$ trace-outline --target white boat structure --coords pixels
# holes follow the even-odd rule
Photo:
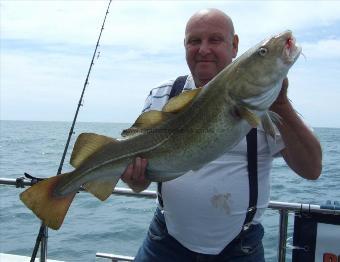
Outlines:
[[[16,255],[3,253],[0,253],[0,261],[3,262],[28,262],[32,259],[29,257]],[[52,260],[48,259],[47,262],[60,262],[62,261]],[[36,259],[32,261],[36,262],[39,262],[40,260],[40,258],[36,258]]]

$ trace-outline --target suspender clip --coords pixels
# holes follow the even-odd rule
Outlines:
[[[257,210],[256,206],[251,206],[253,207],[248,207],[247,212],[249,213],[256,212],[256,208]]]
[[[242,228],[242,232],[245,231],[247,231],[250,227],[252,225],[250,221],[249,223],[243,225]]]

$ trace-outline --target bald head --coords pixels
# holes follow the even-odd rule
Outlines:
[[[186,27],[185,32],[186,36],[189,30],[190,31],[194,25],[195,27],[197,23],[203,23],[207,24],[216,23],[220,24],[220,26],[225,28],[231,35],[232,37],[234,34],[234,28],[233,23],[230,17],[219,9],[209,8],[211,9],[203,9],[199,11],[192,15],[188,21]]]
[[[195,82],[196,86],[202,86],[207,83],[225,67],[232,62],[232,59],[236,57],[238,49],[238,36],[234,32],[233,22],[230,17],[223,12],[217,9],[204,9],[197,12],[191,17],[187,23],[185,31],[185,38],[184,42],[186,51],[186,60]]]

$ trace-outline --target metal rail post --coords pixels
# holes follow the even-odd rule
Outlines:
[[[284,209],[280,209],[279,212],[280,216],[279,217],[280,221],[279,222],[279,234],[278,253],[278,262],[285,262],[286,256],[286,246],[287,238],[288,218],[288,210]]]
[[[41,238],[40,253],[40,262],[46,262],[47,260],[47,252],[48,236],[48,230],[46,226],[43,226],[42,239]]]

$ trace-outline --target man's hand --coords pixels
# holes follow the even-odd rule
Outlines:
[[[143,159],[139,157],[137,157],[134,161],[133,163],[129,164],[121,177],[121,180],[127,184],[132,190],[138,193],[144,190],[150,185],[151,181],[148,180],[145,176],[145,172],[147,164],[147,159]]]
[[[277,98],[270,108],[270,110],[276,112],[281,118],[281,122],[276,124],[279,130],[285,145],[285,148],[281,151],[282,155],[289,167],[302,177],[309,179],[316,179],[320,176],[322,168],[322,154],[321,147],[319,142],[312,132],[299,117],[290,102],[287,96],[288,80],[286,77],[282,83],[282,87],[278,97]]]
[[[287,92],[288,86],[289,84],[287,76],[283,81],[282,83],[282,87],[280,92],[277,98],[274,102],[270,108],[270,110],[274,111],[275,112],[276,107],[280,107],[280,106],[289,104],[289,100],[287,96]]]

